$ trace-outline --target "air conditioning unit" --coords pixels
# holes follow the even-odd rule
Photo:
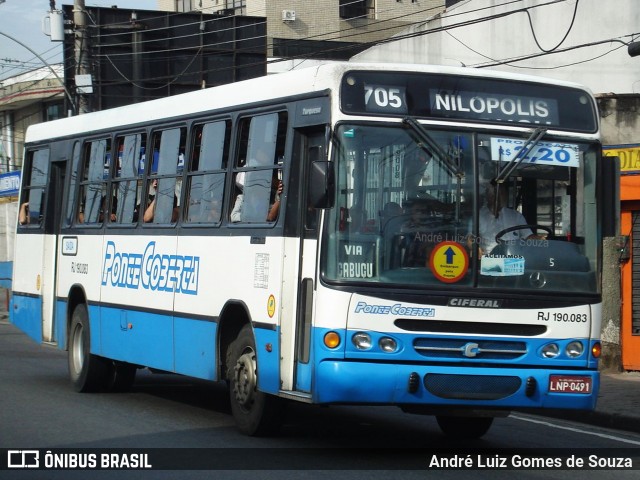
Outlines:
[[[295,11],[293,10],[283,10],[282,13],[282,20],[286,22],[291,21],[295,21],[296,17]]]

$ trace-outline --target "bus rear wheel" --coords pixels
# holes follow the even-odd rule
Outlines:
[[[450,416],[436,416],[437,423],[442,431],[446,435],[453,438],[464,439],[476,439],[481,437],[487,433],[493,422],[493,417],[472,417]]]
[[[280,427],[282,416],[282,406],[279,398],[265,393],[258,390],[258,369],[255,342],[250,324],[245,325],[231,344],[227,355],[228,376],[231,408],[233,416],[239,429],[244,433],[251,436],[262,436],[275,433]]]
[[[75,307],[72,315],[71,326],[69,335],[68,358],[68,363],[70,379],[75,390],[79,392],[97,392],[104,388],[108,373],[108,364],[106,360],[90,353],[90,329],[86,305],[80,304]]]

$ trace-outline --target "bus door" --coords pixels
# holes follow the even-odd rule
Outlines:
[[[313,314],[315,283],[317,279],[316,269],[318,241],[318,225],[319,211],[313,208],[305,202],[299,202],[297,223],[300,227],[298,231],[299,238],[298,255],[292,256],[297,262],[297,296],[295,300],[295,311],[288,315],[284,315],[281,324],[282,345],[283,349],[281,370],[284,389],[307,393],[311,391],[312,363],[311,331]],[[309,167],[315,160],[319,160],[326,156],[326,135],[324,126],[297,133],[295,150],[301,158],[294,158],[292,164],[300,167],[300,171],[292,170],[292,175],[299,174],[301,179],[299,183],[301,190],[299,198],[307,198],[309,171]],[[296,319],[292,324],[287,322],[286,317]],[[294,388],[285,388],[288,383]]]
[[[62,190],[66,161],[50,161],[56,158],[55,148],[44,147],[27,151],[20,205],[20,215],[17,241],[15,247],[15,256],[13,280],[14,300],[14,308],[18,313],[15,318],[17,326],[38,342],[55,342],[54,318],[57,236],[59,230]]]
[[[55,149],[52,147],[52,161],[49,172],[47,199],[43,220],[44,224],[44,234],[41,238],[43,243],[42,248],[43,255],[42,260],[41,292],[42,296],[42,341],[55,343],[55,320],[56,282],[56,263],[58,248],[58,242],[63,206],[62,202],[65,173],[67,164],[66,159],[58,160]]]

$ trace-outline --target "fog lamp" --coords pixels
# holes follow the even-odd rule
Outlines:
[[[387,337],[382,337],[379,341],[379,346],[381,350],[387,353],[392,353],[396,351],[397,349],[397,342],[393,338]]]
[[[571,358],[575,358],[580,356],[582,355],[584,351],[584,347],[582,343],[583,342],[576,341],[572,341],[567,345],[565,350],[567,355]]]
[[[370,349],[372,345],[371,336],[364,332],[358,332],[353,335],[352,340],[353,344],[355,345],[357,349],[362,350],[366,350]]]
[[[560,350],[557,344],[553,343],[550,344],[546,345],[545,345],[542,350],[542,356],[546,358],[554,358],[558,356],[560,351]]]

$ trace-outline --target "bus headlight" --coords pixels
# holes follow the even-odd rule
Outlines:
[[[557,344],[553,343],[545,345],[542,349],[542,356],[546,358],[554,358],[558,356],[560,352],[560,350]]]
[[[580,356],[582,355],[584,351],[584,347],[582,343],[583,342],[576,341],[572,341],[567,345],[565,350],[567,355],[571,358],[575,358]]]
[[[397,342],[393,338],[387,337],[382,337],[379,341],[379,346],[382,351],[388,353],[392,353],[396,351],[398,347]]]
[[[353,335],[352,341],[356,348],[360,350],[367,350],[371,348],[372,344],[371,336],[364,332],[358,332]]]

